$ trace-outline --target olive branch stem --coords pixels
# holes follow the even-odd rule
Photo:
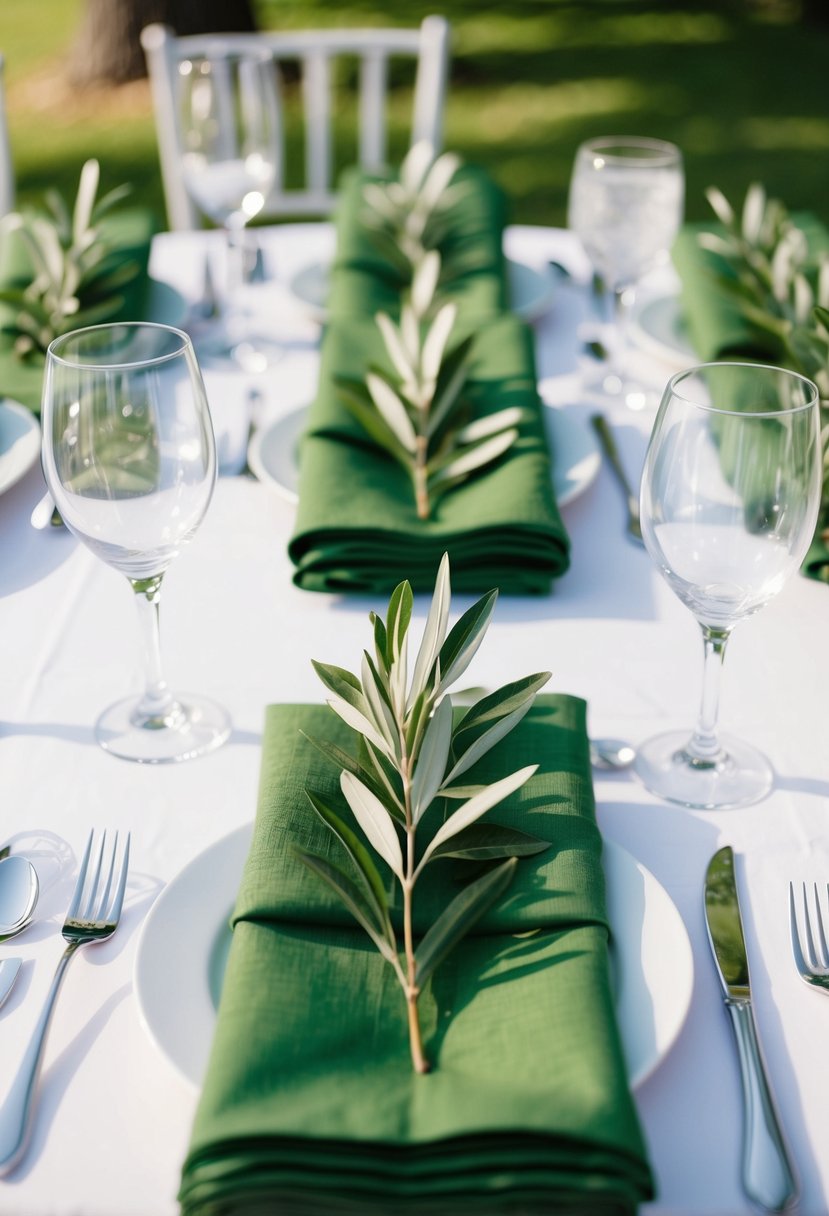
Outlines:
[[[361,739],[361,755],[354,756],[323,739],[311,740],[337,765],[346,809],[333,807],[312,789],[307,791],[311,805],[339,842],[339,854],[345,865],[309,851],[297,850],[297,857],[333,890],[371,939],[398,979],[405,999],[412,1068],[422,1074],[432,1068],[424,1047],[418,1001],[434,970],[510,884],[518,859],[544,850],[549,843],[525,832],[480,820],[486,812],[522,787],[538,766],[528,765],[491,783],[468,785],[457,780],[523,719],[550,673],[535,673],[481,698],[456,722],[447,688],[467,669],[490,622],[497,594],[491,591],[464,613],[449,631],[450,577],[448,557],[444,554],[412,675],[408,680],[407,637],[414,602],[410,585],[405,581],[392,593],[385,620],[371,612],[375,655],[364,652],[359,677],[341,668],[315,661],[315,669],[332,696],[328,704]],[[418,941],[415,918],[415,885],[426,867],[443,858],[499,863],[463,887]],[[391,918],[386,881],[371,855],[376,854],[400,886],[402,897],[402,944]],[[460,805],[435,826],[434,806],[455,800]]]

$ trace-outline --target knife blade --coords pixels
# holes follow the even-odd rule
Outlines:
[[[735,872],[733,850],[727,846],[718,851],[710,861],[706,874],[704,896],[706,922],[710,944],[724,993],[724,1003],[729,1015],[737,1044],[745,1116],[742,1146],[742,1182],[747,1195],[764,1210],[783,1213],[797,1202],[798,1186],[793,1165],[783,1137],[767,1078],[757,1037],[752,1005],[750,980]]]
[[[18,957],[6,958],[0,961],[0,1005],[1,1007],[9,995],[13,987],[22,963],[22,959]]]

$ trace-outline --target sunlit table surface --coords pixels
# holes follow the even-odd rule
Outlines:
[[[45,488],[38,468],[0,498],[0,840],[33,857],[43,886],[35,925],[1,951],[25,959],[17,988],[0,1014],[3,1090],[8,1084],[34,1025],[63,945],[60,932],[85,838],[92,824],[132,831],[132,865],[122,925],[111,941],[80,954],[68,971],[47,1046],[34,1136],[25,1161],[0,1184],[0,1213],[166,1216],[176,1210],[175,1194],[198,1094],[157,1048],[140,1019],[132,974],[143,922],[160,892],[194,856],[254,816],[264,709],[269,702],[320,699],[311,657],[350,667],[366,641],[368,609],[382,606],[375,598],[312,594],[294,588],[286,551],[295,508],[248,475],[221,477],[204,525],[166,578],[161,629],[167,677],[175,690],[195,690],[223,702],[234,718],[232,739],[214,755],[173,767],[140,767],[112,759],[93,742],[92,725],[102,707],[140,685],[138,639],[129,585],[62,530],[34,531],[28,517]],[[801,1180],[803,1214],[829,1212],[829,1000],[801,984],[791,961],[787,915],[787,880],[829,878],[829,588],[796,576],[773,603],[735,631],[724,668],[723,722],[768,752],[777,773],[775,790],[761,804],[734,812],[693,812],[658,804],[629,774],[595,775],[599,822],[605,837],[629,850],[667,890],[683,918],[693,947],[694,979],[689,1014],[672,1048],[635,1092],[660,1194],[648,1212],[684,1216],[749,1212],[738,1178],[742,1111],[735,1049],[705,937],[701,888],[709,856],[726,842],[735,849],[759,1030],[777,1102]],[[606,467],[562,512],[573,543],[572,567],[547,598],[501,598],[490,633],[468,678],[487,687],[544,666],[553,672],[550,688],[587,698],[591,732],[639,741],[661,729],[691,725],[696,714],[702,658],[698,627],[624,531],[622,499]],[[218,433],[245,437],[250,388],[256,387],[262,424],[310,400],[317,375],[320,327],[288,289],[300,267],[331,256],[334,235],[328,225],[296,225],[261,233],[272,281],[260,292],[262,315],[285,344],[282,360],[260,376],[203,364]],[[580,394],[582,338],[593,309],[583,257],[567,232],[512,227],[505,237],[507,253],[555,279],[551,307],[534,322],[541,396],[586,418],[592,408]],[[219,253],[216,234],[163,234],[155,240],[151,269],[192,301],[201,286],[205,246]],[[623,459],[637,478],[652,415],[610,408]],[[673,369],[643,353],[639,369],[659,388]],[[568,280],[547,265],[553,257],[576,277]],[[418,596],[414,620],[422,624],[427,602]]]

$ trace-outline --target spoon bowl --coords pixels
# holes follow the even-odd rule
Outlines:
[[[10,937],[22,931],[31,920],[38,897],[39,889],[37,874],[31,862],[19,855],[13,855],[0,861],[0,938]]]
[[[622,771],[631,767],[636,757],[635,749],[628,743],[622,740],[609,738],[599,738],[590,740],[590,755],[591,765],[596,769],[606,771]]]

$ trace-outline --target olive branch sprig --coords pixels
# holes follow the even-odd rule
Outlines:
[[[781,360],[814,381],[820,394],[822,419],[823,481],[821,516],[824,538],[829,540],[829,254],[824,252],[816,260],[811,257],[807,237],[778,199],[769,198],[760,183],[750,185],[740,211],[736,211],[718,188],[710,188],[705,195],[723,227],[722,233],[699,233],[698,244],[724,259],[731,271],[731,276],[719,276],[720,287],[734,296],[743,315],[757,328],[771,335],[776,342]]]
[[[30,283],[12,286],[0,291],[0,300],[14,306],[15,351],[22,359],[35,351],[45,351],[53,338],[71,329],[94,324],[110,315],[118,303],[117,293],[141,272],[137,261],[114,262],[110,257],[113,248],[100,231],[100,220],[131,191],[128,185],[117,187],[96,201],[100,174],[98,161],[90,159],[82,167],[77,194],[71,214],[59,193],[50,189],[45,196],[46,212],[14,212],[4,218],[3,225],[6,232],[18,232],[28,252],[34,273]]]
[[[445,234],[445,216],[463,194],[465,188],[452,182],[462,162],[455,153],[448,152],[436,157],[430,140],[421,140],[414,144],[402,162],[398,179],[385,182],[368,182],[362,188],[365,205],[364,221],[396,261],[402,261],[403,270],[415,271],[428,250],[436,248]]]
[[[369,368],[364,381],[338,377],[337,383],[343,402],[374,442],[401,464],[410,476],[418,518],[427,520],[438,497],[502,456],[517,439],[524,411],[514,406],[472,420],[463,394],[473,339],[471,334],[449,349],[449,341],[457,319],[457,306],[453,300],[436,305],[441,259],[437,250],[426,252],[414,275],[410,289],[402,298],[399,326],[385,311],[375,315],[392,372],[376,364]]]
[[[451,590],[448,556],[444,555],[410,680],[406,648],[414,598],[408,581],[400,584],[391,595],[385,620],[371,612],[375,654],[364,651],[359,677],[339,667],[314,661],[315,669],[331,695],[328,705],[360,738],[360,754],[356,757],[321,737],[311,741],[340,768],[340,789],[360,832],[314,790],[306,791],[314,809],[337,839],[344,864],[297,848],[297,857],[335,892],[393,970],[405,996],[413,1068],[421,1073],[429,1070],[418,1016],[418,998],[437,966],[510,884],[519,858],[543,851],[549,843],[515,829],[478,821],[486,812],[523,786],[539,766],[525,766],[489,784],[467,784],[459,779],[524,717],[551,673],[541,672],[513,682],[480,699],[456,723],[448,690],[472,662],[491,620],[498,591],[483,596],[448,629]],[[414,934],[414,899],[416,884],[426,868],[442,857],[499,862],[460,890],[417,943]],[[371,853],[384,862],[402,890],[402,945],[392,920],[386,886]],[[460,804],[439,821],[436,814],[447,800]]]

